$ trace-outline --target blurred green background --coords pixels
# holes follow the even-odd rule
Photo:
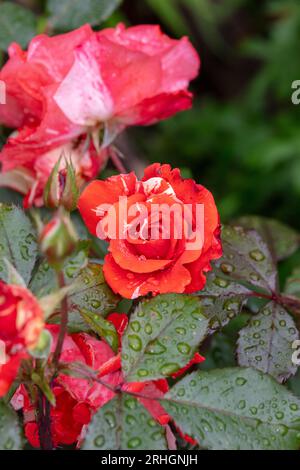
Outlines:
[[[209,188],[214,194],[224,222],[243,214],[253,213],[274,217],[300,228],[299,208],[300,204],[300,107],[291,104],[292,82],[300,78],[300,2],[285,0],[276,1],[230,0],[147,0],[135,2],[129,0],[124,2],[122,10],[131,23],[148,22],[154,23],[159,22],[168,33],[177,37],[187,33],[203,59],[200,77],[193,84],[195,99],[193,110],[179,115],[150,129],[136,129],[130,131],[139,151],[150,161],[168,162],[183,168],[186,175],[190,175]]]
[[[95,13],[95,4],[101,9],[103,4],[120,4],[118,9],[101,26],[112,25],[124,20],[127,24],[159,23],[165,32],[174,37],[189,36],[201,56],[202,66],[200,77],[191,85],[195,95],[194,108],[150,128],[134,128],[121,138],[120,146],[131,161],[129,166],[141,170],[142,166],[153,161],[168,162],[181,168],[185,176],[191,176],[206,186],[214,193],[221,214],[222,222],[226,222],[241,215],[252,213],[278,218],[296,228],[300,228],[299,206],[300,192],[300,106],[293,105],[291,99],[293,81],[300,79],[299,47],[300,43],[300,0],[177,0],[91,0],[21,0],[0,3],[0,18],[2,5],[8,3],[22,5],[33,12],[37,18],[36,31],[43,31],[50,18],[54,24],[53,33],[70,29],[80,23],[81,19],[90,20],[95,28],[100,27],[100,14]],[[30,38],[29,18],[25,21]],[[19,30],[26,30],[24,21]]]

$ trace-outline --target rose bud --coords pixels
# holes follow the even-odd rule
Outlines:
[[[64,259],[72,253],[76,246],[78,239],[77,235],[69,216],[64,210],[60,209],[49,223],[44,226],[39,238],[41,251],[45,254],[50,265],[57,267],[64,261]]]
[[[79,197],[79,189],[77,183],[75,170],[72,162],[66,161],[65,167],[62,168],[61,162],[63,158],[60,158],[54,167],[46,184],[44,191],[44,205],[50,209],[54,209],[63,206],[66,210],[70,212],[76,209],[78,197]]]

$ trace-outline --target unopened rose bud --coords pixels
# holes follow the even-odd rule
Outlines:
[[[44,203],[47,208],[54,209],[61,206],[70,212],[76,209],[79,195],[79,190],[76,178],[76,174],[72,162],[66,162],[65,168],[61,169],[61,157],[54,167],[46,184],[44,191]]]
[[[71,254],[76,247],[78,241],[78,237],[68,214],[61,208],[56,214],[51,221],[44,226],[39,238],[41,251],[45,254],[50,265],[57,267],[61,265],[67,256]]]

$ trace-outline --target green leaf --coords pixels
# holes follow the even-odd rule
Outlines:
[[[239,368],[230,368],[221,370],[215,370],[208,372],[195,372],[187,376],[175,385],[161,401],[162,405],[173,418],[182,431],[196,439],[202,447],[218,450],[251,450],[272,449],[277,450],[298,449],[300,445],[300,400],[272,378],[255,369]]]
[[[48,0],[47,7],[50,15],[49,22],[55,28],[59,30],[69,30],[77,28],[88,22],[91,26],[98,25],[108,18],[121,3],[122,0],[84,0],[86,1],[78,0]]]
[[[224,326],[232,319],[239,314],[251,291],[245,287],[233,281],[219,276],[216,272],[213,271],[207,274],[207,281],[204,289],[199,294],[199,299],[206,316],[209,320],[209,330],[211,333]]]
[[[33,38],[36,33],[36,25],[37,27],[36,17],[27,9],[19,5],[14,4],[11,2],[2,2],[0,7],[1,11],[0,20],[0,49],[6,51],[9,46],[12,42],[17,42],[23,47],[25,47],[29,41]]]
[[[7,270],[7,283],[17,285],[21,287],[26,287],[26,283],[11,263],[5,258],[4,259],[4,263],[6,264]]]
[[[64,298],[65,298],[72,293],[74,293],[78,286],[76,280],[74,283],[67,286],[51,293],[46,296],[39,299],[39,303],[42,309],[44,314],[44,318],[47,319],[58,309],[59,309]]]
[[[32,357],[39,359],[47,359],[50,353],[52,344],[53,338],[51,334],[48,330],[44,329],[41,333],[37,344],[34,349],[32,349],[29,351]]]
[[[0,436],[0,450],[17,450],[21,449],[22,444],[21,433],[19,425],[18,417],[14,410],[8,405],[1,401],[0,402],[0,427],[1,431]]]
[[[33,383],[37,385],[47,398],[54,408],[56,404],[56,399],[54,394],[51,388],[51,386],[48,382],[47,378],[45,376],[38,374],[40,373],[33,372],[31,375],[31,379]],[[41,374],[43,374],[42,371]]]
[[[115,295],[106,283],[103,274],[102,266],[95,263],[88,263],[88,256],[89,242],[82,241],[77,251],[70,257],[66,261],[64,267],[65,280],[67,287],[71,287],[72,291],[68,296],[69,314],[69,321],[68,326],[71,331],[86,331],[90,330],[90,326],[84,321],[79,311],[81,309],[88,309],[92,314],[106,316],[115,309],[119,302],[119,297]],[[53,296],[53,291],[59,291],[56,273],[45,260],[41,260],[35,271],[29,286],[36,296],[42,299],[49,295]],[[56,317],[51,317],[51,323],[58,323],[60,320],[60,316]],[[74,292],[72,285],[76,285],[76,291]]]
[[[204,338],[207,332],[208,321],[197,298],[185,295],[167,294],[158,296],[150,300],[146,300],[139,304],[135,311],[131,316],[129,324],[122,340],[122,368],[127,381],[140,381],[156,379],[169,376],[187,364],[196,351],[199,344]]]
[[[251,316],[250,314],[242,313],[229,322],[230,323],[221,330],[212,336],[209,342],[209,347],[204,350],[205,361],[198,366],[203,370],[210,370],[218,368],[232,367],[237,365],[236,354],[236,343],[239,331],[246,325]]]
[[[252,317],[248,325],[240,331],[238,343],[238,361],[241,366],[247,366],[255,368],[271,375],[280,382],[284,381],[290,376],[295,374],[297,370],[297,366],[293,364],[292,359],[293,350],[292,343],[300,337],[296,327],[294,320],[284,308],[274,302],[269,302],[258,314]]]
[[[85,309],[80,309],[80,313],[84,320],[89,326],[95,332],[109,344],[114,352],[118,352],[118,335],[116,330],[113,324],[105,319],[101,316],[97,314],[92,313]]]
[[[247,231],[240,227],[236,226],[225,226],[222,231],[222,235],[223,255],[221,259],[216,261],[214,265],[221,278],[238,282],[248,287],[271,294],[277,288],[277,271],[274,265],[271,254],[266,244],[261,238],[258,233],[252,230]]]
[[[55,270],[51,268],[45,259],[41,259],[35,268],[30,283],[30,288],[37,297],[44,297],[51,294],[55,290],[59,289]],[[64,269],[65,281],[67,285],[73,282],[78,276],[80,272],[88,263],[88,255],[89,243],[86,241],[80,241],[77,249],[66,261],[64,265]]]
[[[281,260],[286,258],[293,254],[300,246],[300,235],[295,230],[284,224],[274,219],[271,219],[259,216],[244,216],[235,221],[237,225],[241,226],[246,229],[253,229],[257,231],[268,245],[271,246],[271,251],[273,250],[277,260]]]
[[[125,394],[123,394],[116,397],[105,405],[95,414],[89,427],[87,433],[82,449],[87,450],[166,450],[167,446],[164,427],[157,424],[142,405],[134,398]]]
[[[83,309],[87,309],[92,314],[96,315],[107,316],[111,311],[115,309],[119,302],[120,298],[114,294],[105,281],[103,273],[103,269],[101,265],[94,263],[89,263],[87,267],[82,270],[76,280],[77,286],[77,291],[69,297],[70,312],[76,313]]]
[[[285,288],[284,290],[287,294],[300,298],[300,268],[298,267],[293,270],[292,274],[288,278],[286,282]]]
[[[36,234],[30,221],[23,211],[15,206],[2,204],[0,202],[0,278],[7,282],[9,274],[5,260],[6,258],[23,279],[27,285],[29,283],[37,254]]]
[[[91,315],[100,315],[104,317],[114,310],[118,304],[120,299],[117,295],[115,295],[106,283],[104,278],[102,266],[94,263],[89,263],[79,274],[76,278],[76,292],[68,296],[69,316],[68,326],[70,331],[74,332],[81,331],[89,331],[91,328],[91,324],[84,321],[80,313],[81,310],[88,310]],[[60,321],[60,317],[51,319],[51,321],[56,323]]]

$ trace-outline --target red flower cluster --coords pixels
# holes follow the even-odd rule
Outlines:
[[[97,376],[102,383],[81,378],[71,376],[60,373],[54,383],[53,390],[56,400],[56,406],[51,408],[51,432],[54,446],[75,444],[80,445],[93,414],[116,395],[112,389],[121,388],[124,392],[144,394],[144,398],[137,398],[160,425],[167,425],[170,419],[165,411],[158,401],[152,399],[162,397],[168,390],[168,382],[164,379],[147,382],[125,383],[121,370],[121,360],[120,353],[115,355],[108,344],[85,333],[79,333],[66,336],[64,341],[61,362],[66,364],[81,363],[88,366],[97,372]],[[35,409],[36,405],[31,402],[26,388],[21,385],[11,401],[16,409],[24,409],[25,435],[33,447],[40,447]],[[127,325],[127,316],[123,314],[111,314],[108,318],[117,328],[121,345],[121,337]],[[53,350],[55,349],[59,328],[58,326],[47,326],[53,337]],[[197,353],[194,359],[188,366],[189,367],[194,363],[198,363],[205,360]],[[183,373],[186,367],[179,371],[176,375]],[[108,389],[104,384],[109,385]]]
[[[182,179],[179,169],[171,170],[169,165],[154,164],[146,169],[142,180],[138,181],[134,173],[114,176],[104,181],[94,181],[85,189],[80,198],[78,206],[85,223],[93,235],[104,234],[104,227],[116,226],[115,232],[107,231],[110,253],[105,257],[104,272],[106,280],[113,290],[124,297],[133,299],[150,293],[190,293],[202,289],[205,284],[205,273],[210,270],[210,261],[220,257],[222,253],[220,238],[220,225],[218,212],[212,195],[207,189],[190,179]],[[188,209],[190,227],[196,238],[200,235],[197,243],[193,244],[184,231],[179,232],[187,223],[185,209]],[[157,212],[157,208],[162,206],[171,209],[175,206],[179,212],[179,220],[175,217],[168,218]],[[126,203],[126,217],[122,217],[124,198]],[[151,229],[155,229],[158,235],[156,239],[151,236]],[[141,227],[146,230],[140,230],[137,238],[135,230]],[[108,210],[102,210],[108,204]],[[201,212],[197,211],[200,206]]]
[[[26,195],[25,205],[42,205],[42,191],[54,165],[62,154],[71,159],[76,170],[79,183],[93,179],[106,161],[107,153],[104,149],[122,129],[130,125],[148,125],[190,107],[192,96],[187,89],[190,80],[196,77],[199,67],[199,57],[187,39],[172,40],[161,32],[158,26],[139,26],[126,29],[121,23],[118,27],[95,32],[87,25],[69,33],[53,37],[43,35],[33,38],[26,53],[16,43],[9,47],[9,59],[0,73],[0,79],[6,83],[7,104],[0,107],[0,123],[18,129],[9,139],[0,154],[3,173],[0,177],[0,184],[14,189]],[[62,159],[61,166],[62,172],[66,163]],[[104,131],[104,138],[99,138]]]
[[[13,285],[8,285],[0,280],[0,329],[1,353],[0,376],[0,396],[4,396],[8,391],[18,372],[21,361],[28,356],[27,349],[33,348],[37,342],[43,327],[43,315],[40,307],[37,301],[27,289]]]

